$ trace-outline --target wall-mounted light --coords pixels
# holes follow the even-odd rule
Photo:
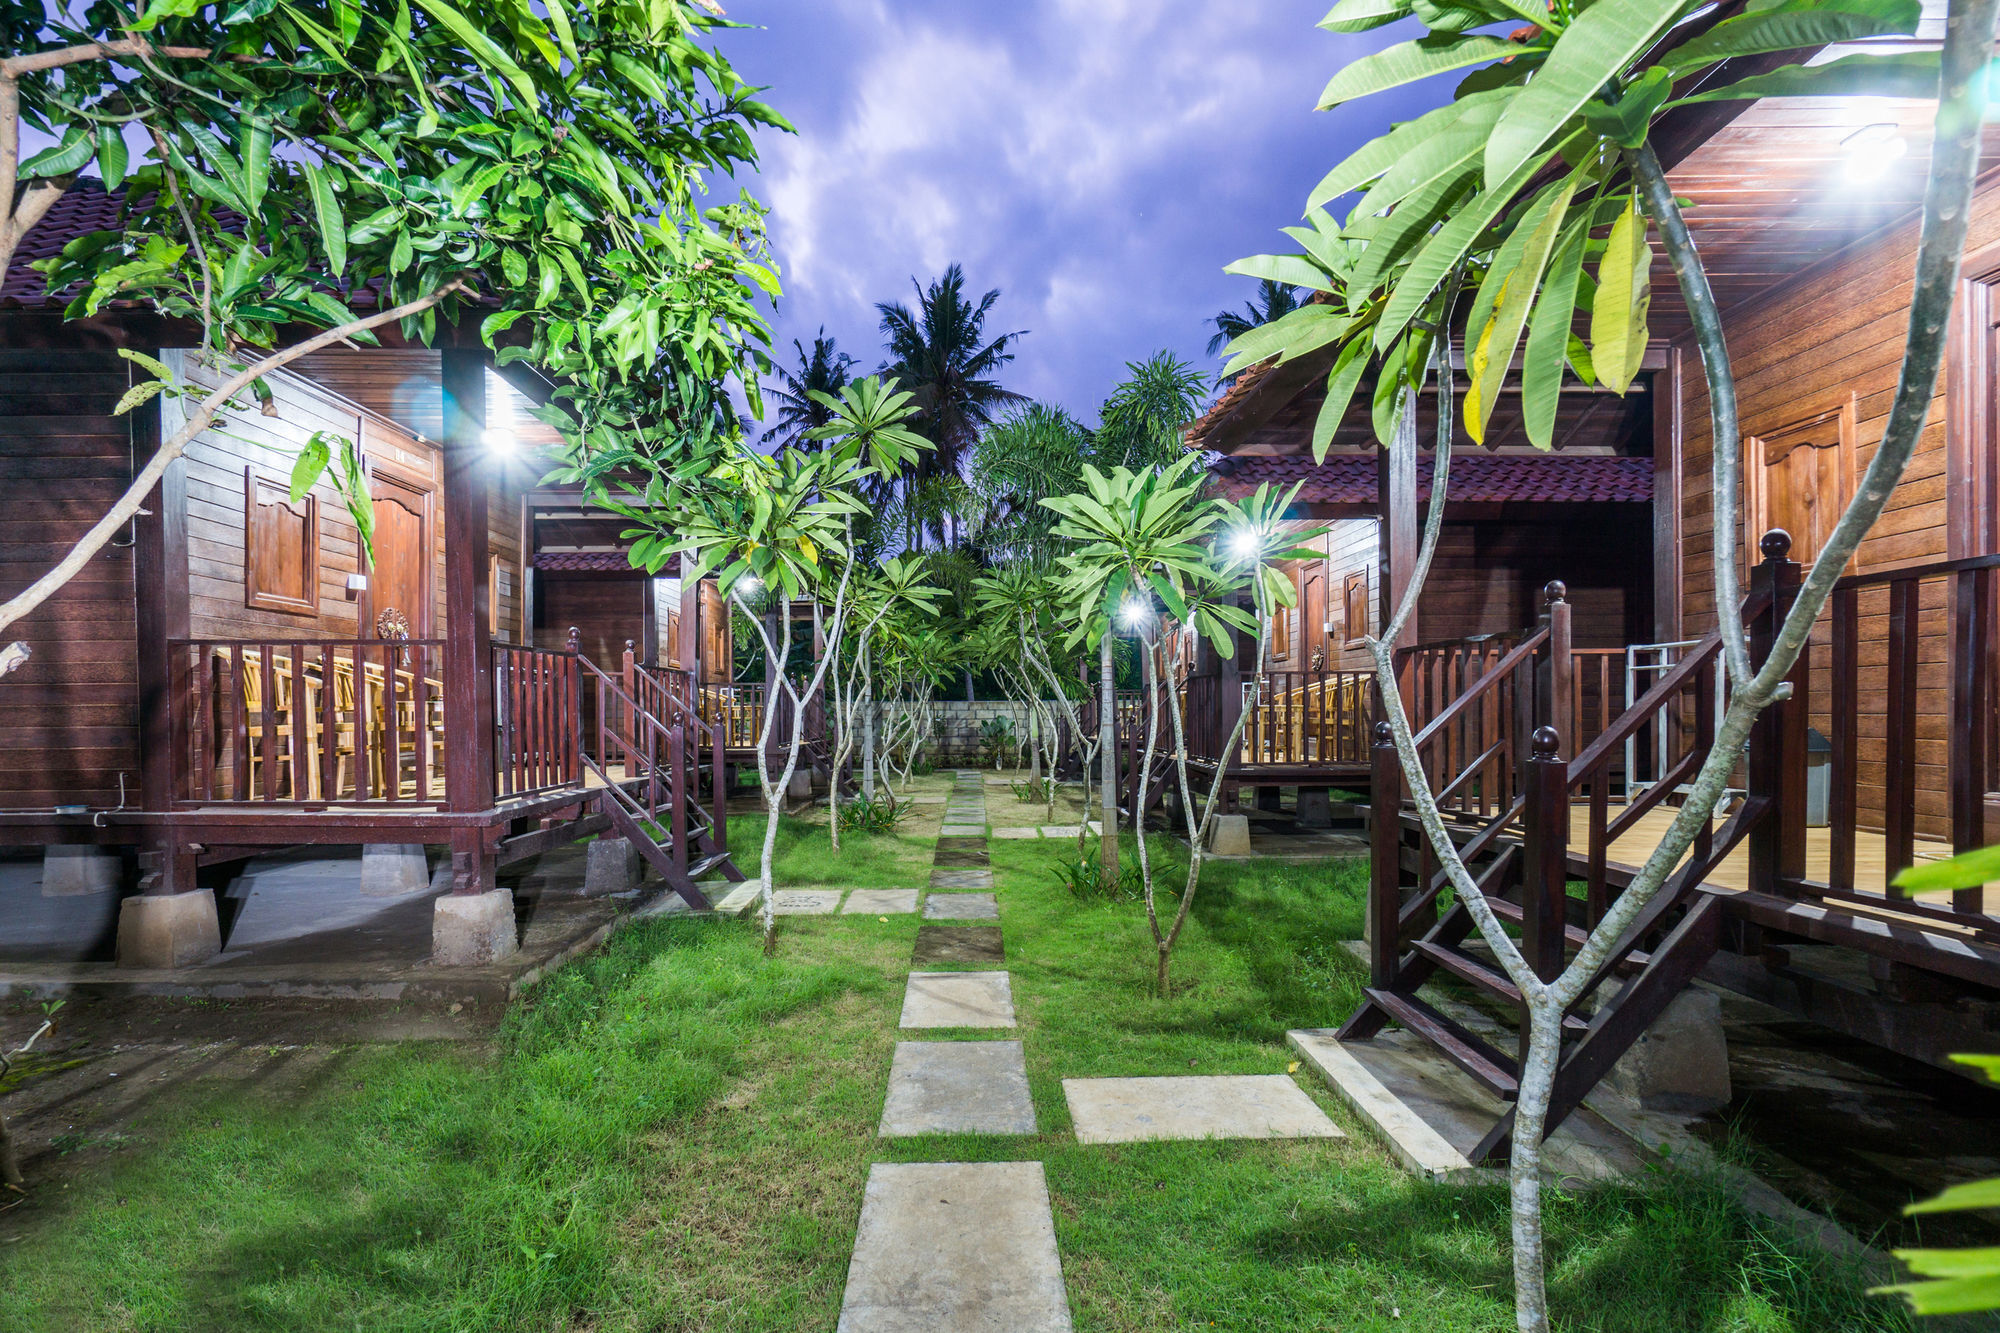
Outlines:
[[[1119,622],[1127,629],[1136,628],[1145,622],[1149,615],[1150,609],[1143,600],[1136,598],[1129,598],[1121,604],[1119,612]]]
[[[1862,126],[1842,139],[1840,145],[1845,161],[1845,173],[1849,180],[1857,182],[1875,181],[1888,172],[1908,151],[1908,144],[1896,123],[1879,122]]]
[[[518,438],[510,426],[493,425],[485,428],[483,435],[484,443],[489,451],[510,456],[518,446]]]

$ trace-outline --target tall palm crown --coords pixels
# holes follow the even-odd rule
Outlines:
[[[957,476],[964,455],[999,408],[1026,398],[1000,385],[991,375],[1014,358],[1010,345],[1026,331],[1007,332],[987,341],[985,329],[987,317],[1001,292],[990,289],[976,305],[965,298],[962,268],[956,262],[926,288],[911,280],[917,296],[916,311],[894,301],[877,304],[889,360],[882,369],[913,394],[922,413],[918,427],[937,447],[919,461],[920,476],[935,473]]]
[[[1298,287],[1268,279],[1261,279],[1258,296],[1241,310],[1223,310],[1210,320],[1217,330],[1207,343],[1207,353],[1217,356],[1230,341],[1253,329],[1275,321],[1297,309],[1302,304]]]
[[[797,372],[776,366],[777,386],[767,386],[766,393],[778,405],[774,423],[763,436],[781,447],[814,447],[806,437],[809,431],[829,424],[833,413],[811,396],[814,392],[836,397],[850,382],[854,358],[837,350],[835,340],[826,336],[822,325],[809,352],[796,338],[793,344],[799,360]]]

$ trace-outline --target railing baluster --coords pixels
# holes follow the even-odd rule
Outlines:
[[[1956,573],[1952,593],[1954,632],[1951,639],[1953,716],[1965,722],[1948,730],[1949,783],[1951,807],[1951,839],[1955,854],[1985,846],[1985,810],[1995,698],[1994,572],[1990,567]],[[1985,888],[1979,886],[1953,891],[1953,910],[1963,913],[1984,913]]]
[[[1888,636],[1888,675],[1885,695],[1887,726],[1884,823],[1885,861],[1884,895],[1894,898],[1905,896],[1892,882],[1900,871],[1914,863],[1916,803],[1916,746],[1919,622],[1919,582],[1913,577],[1891,582]]]
[[[1855,887],[1858,808],[1859,644],[1859,589],[1849,586],[1833,592],[1831,624],[1832,644],[1830,705],[1831,745],[1829,777],[1829,884],[1850,892]]]

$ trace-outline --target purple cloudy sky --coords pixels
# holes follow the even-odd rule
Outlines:
[[[1204,348],[1215,311],[1247,302],[1256,284],[1220,271],[1238,256],[1291,247],[1277,229],[1295,221],[1313,184],[1350,147],[1450,94],[1448,82],[1387,95],[1329,113],[1312,110],[1321,87],[1341,63],[1415,33],[1411,23],[1352,37],[1316,29],[1331,0],[1271,0],[1249,5],[1170,0],[1021,0],[1001,5],[954,0],[725,0],[732,18],[761,27],[720,36],[732,61],[800,131],[761,136],[763,175],[752,187],[774,208],[773,235],[787,290],[775,324],[786,358],[821,325],[870,371],[882,357],[874,301],[913,299],[911,276],[927,280],[959,260],[974,294],[1002,288],[992,330],[1030,329],[1004,382],[1089,419],[1125,364],[1164,347],[1213,370]]]

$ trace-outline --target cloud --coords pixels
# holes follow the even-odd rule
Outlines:
[[[1254,284],[1220,273],[1231,259],[1284,244],[1277,229],[1296,220],[1307,192],[1341,154],[1387,125],[1386,107],[1315,114],[1317,92],[1342,61],[1385,44],[1385,34],[1339,38],[1315,30],[1327,0],[1272,0],[1258,7],[1137,0],[1026,0],[1011,6],[845,0],[839,4],[736,0],[730,16],[757,26],[721,38],[732,61],[800,131],[761,136],[762,177],[750,186],[773,206],[773,237],[787,290],[776,320],[781,348],[823,325],[868,367],[881,357],[874,301],[911,299],[911,285],[961,261],[974,289],[1002,288],[993,330],[1030,329],[1006,382],[1090,418],[1126,363],[1166,347],[1206,367],[1207,318],[1250,297]]]

